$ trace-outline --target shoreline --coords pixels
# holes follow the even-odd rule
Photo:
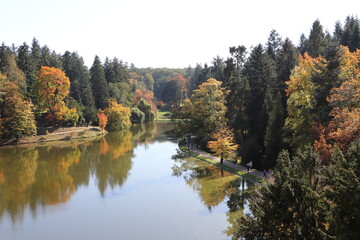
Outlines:
[[[53,132],[34,136],[26,137],[21,138],[17,140],[15,139],[0,139],[0,146],[19,145],[35,143],[41,143],[48,142],[61,141],[81,139],[97,137],[106,135],[108,132],[105,130],[103,130],[99,127],[89,126],[91,127],[70,127],[52,128]]]

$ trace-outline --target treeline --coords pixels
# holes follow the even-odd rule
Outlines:
[[[254,192],[250,202],[251,214],[244,214],[238,224],[237,232],[232,239],[359,239],[360,185],[360,29],[359,19],[348,16],[343,27],[337,22],[333,34],[325,32],[318,19],[313,23],[309,36],[302,35],[300,45],[296,46],[288,39],[283,40],[276,32],[272,31],[265,45],[259,44],[247,52],[245,46],[230,47],[231,58],[224,60],[217,56],[210,66],[197,66],[190,82],[190,88],[194,89],[190,98],[184,101],[180,107],[182,111],[178,116],[183,118],[182,129],[200,136],[200,144],[224,158],[240,157],[243,164],[252,161],[257,169],[265,169],[274,168],[274,178]],[[240,207],[231,211],[244,210]]]
[[[38,41],[34,38],[30,47],[26,42],[17,47],[7,46],[3,43],[0,47],[0,132],[3,138],[18,138],[36,134],[37,127],[46,126],[69,126],[89,124],[97,124],[99,114],[106,114],[107,130],[118,130],[128,126],[130,121],[136,123],[154,120],[157,109],[165,104],[161,100],[164,87],[167,81],[179,74],[186,74],[186,69],[138,69],[132,64],[130,66],[117,58],[112,59],[106,58],[103,64],[97,55],[90,69],[85,66],[83,59],[77,52],[66,51],[62,56],[46,46],[41,46]],[[122,119],[119,123],[119,115]]]

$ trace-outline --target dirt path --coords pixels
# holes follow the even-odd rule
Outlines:
[[[249,174],[258,178],[262,178],[264,173],[260,171],[255,169],[251,169],[248,174],[246,167],[242,165],[238,164],[233,164],[235,163],[225,160],[224,160],[222,165],[220,162],[220,158],[201,150],[194,146],[193,148],[188,148],[183,144],[184,145],[178,144],[182,147],[180,147],[181,150],[189,153],[193,156],[201,160],[207,159],[211,161],[208,161],[218,167],[223,168],[226,170],[226,168],[232,170],[230,171],[235,172],[239,175],[242,175]],[[221,167],[224,166],[226,167]]]

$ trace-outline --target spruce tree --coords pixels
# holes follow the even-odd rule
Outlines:
[[[310,33],[309,37],[305,44],[306,50],[309,54],[309,55],[313,57],[317,57],[321,55],[324,51],[328,40],[325,36],[322,25],[321,25],[319,20],[315,20],[313,24]]]
[[[321,63],[316,65],[317,69],[311,80],[315,84],[314,99],[314,112],[315,120],[323,125],[327,125],[331,119],[330,115],[331,107],[329,106],[328,99],[331,89],[334,88],[340,87],[342,81],[339,75],[341,71],[341,52],[339,46],[336,42],[330,42],[327,46],[324,53],[326,60],[326,64]]]
[[[292,69],[293,70],[296,65],[298,61],[298,57],[296,49],[292,42],[287,38],[286,38],[278,52],[277,59],[276,57],[277,75],[277,82],[276,84],[280,93],[281,97],[281,101],[283,109],[286,111],[286,104],[287,98],[285,88],[286,90],[286,82],[290,80],[289,79]]]
[[[89,71],[85,65],[83,60],[76,52],[72,53],[66,51],[62,58],[63,62],[64,71],[69,78],[71,83],[70,86],[71,87],[70,96],[76,100],[80,104],[83,109],[83,113],[84,117],[87,122],[96,120],[96,111],[94,99],[93,94],[91,88]]]
[[[107,106],[107,102],[110,98],[109,94],[108,85],[105,78],[105,72],[99,57],[95,56],[94,62],[90,70],[90,80],[92,88],[93,95],[95,100],[95,104],[96,108],[101,109],[105,109]]]
[[[255,167],[261,167],[260,162],[264,149],[264,137],[266,129],[268,114],[266,111],[265,100],[265,96],[267,89],[271,89],[275,88],[275,78],[276,76],[275,65],[272,59],[264,51],[262,45],[258,45],[253,50],[245,65],[244,74],[248,81],[249,82],[250,94],[247,107],[248,123],[249,130],[247,134],[246,141],[244,145],[244,155],[245,161],[253,161]]]

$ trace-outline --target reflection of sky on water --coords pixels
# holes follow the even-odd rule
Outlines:
[[[218,172],[218,169],[206,170],[206,164],[202,166],[195,162],[183,165],[189,167],[186,179],[174,176],[174,161],[171,157],[176,154],[177,142],[166,140],[169,136],[167,125],[158,126],[154,125],[140,126],[135,130],[109,134],[100,140],[78,144],[72,143],[59,146],[47,146],[26,148],[22,147],[0,148],[0,170],[4,175],[4,180],[0,185],[0,235],[1,239],[120,239],[228,239],[223,233],[229,225],[227,219],[229,210],[228,201],[234,189],[228,184],[238,177]]]

